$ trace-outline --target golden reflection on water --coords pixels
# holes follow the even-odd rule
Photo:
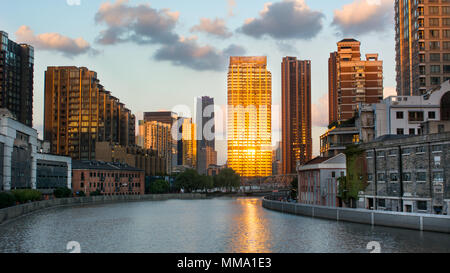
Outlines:
[[[267,217],[264,215],[265,213],[261,206],[261,200],[253,198],[239,198],[235,201],[239,206],[239,211],[233,220],[232,229],[232,234],[234,234],[231,244],[231,251],[235,253],[265,253],[270,252],[270,233],[268,229]]]

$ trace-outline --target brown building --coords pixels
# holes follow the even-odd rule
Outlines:
[[[34,66],[34,49],[32,46],[24,44],[18,44],[8,38],[8,34],[6,32],[0,31],[0,108],[7,108],[15,117],[18,121],[32,128],[33,114],[33,88]]]
[[[168,161],[166,157],[162,156],[156,151],[150,149],[146,149],[136,146],[129,146],[127,147],[106,142],[96,142],[96,156],[95,160],[106,162],[116,162],[125,164],[145,171],[145,176],[155,176],[168,174],[167,164]]]
[[[72,161],[72,189],[74,193],[82,191],[88,196],[93,192],[99,191],[102,195],[106,195],[110,196],[115,195],[141,195],[145,194],[145,176],[144,171],[129,166],[125,164],[117,163],[107,163],[96,161]]]
[[[96,73],[83,67],[48,67],[45,73],[45,91],[44,140],[51,142],[51,153],[61,155],[67,155],[75,159],[90,160],[95,158],[95,143],[104,141],[124,146],[135,145],[135,116],[123,104],[101,85]]]
[[[340,122],[350,119],[354,116],[358,103],[377,103],[383,99],[383,62],[378,59],[378,54],[366,54],[366,60],[361,60],[360,46],[360,42],[354,39],[345,39],[337,43],[338,49],[337,53],[332,53],[329,60],[329,97],[330,101],[329,108],[330,124],[337,121]],[[334,61],[336,64],[336,69],[334,69]]]
[[[311,119],[311,61],[301,61],[294,57],[284,57],[282,64],[282,149],[281,147],[282,155],[281,161],[282,163],[282,174],[290,174],[295,172],[297,161],[303,164],[310,160],[312,156],[312,141],[311,132],[312,128]]]
[[[442,83],[450,79],[450,2],[446,1],[430,0],[414,1],[410,0],[404,1],[395,0],[396,58],[397,86],[397,92],[399,96],[414,96],[421,95],[430,89],[438,86]]]

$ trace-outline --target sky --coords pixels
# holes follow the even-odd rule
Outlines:
[[[44,102],[44,72],[48,66],[81,66],[96,71],[102,84],[124,103],[140,120],[144,112],[150,111],[187,109],[194,113],[194,98],[200,96],[214,97],[217,106],[225,106],[227,97],[227,69],[229,56],[268,56],[268,70],[272,71],[273,121],[273,144],[280,140],[280,118],[279,114],[281,93],[281,62],[284,55],[312,61],[312,103],[314,155],[320,155],[320,135],[325,132],[328,121],[328,58],[330,53],[337,50],[337,42],[344,38],[354,38],[360,41],[362,54],[379,53],[384,65],[384,81],[385,97],[395,94],[395,59],[394,0],[279,0],[275,1],[259,0],[110,0],[2,0],[2,15],[0,19],[0,30],[7,32],[11,40],[30,44],[35,47],[34,102],[34,125],[42,138]],[[218,163],[223,165],[226,160],[226,141],[217,141]]]

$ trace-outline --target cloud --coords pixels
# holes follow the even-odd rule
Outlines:
[[[174,29],[178,21],[179,16],[179,12],[172,12],[168,9],[158,10],[151,8],[149,4],[142,4],[135,6],[128,6],[128,0],[118,0],[114,3],[106,2],[101,5],[95,16],[95,20],[97,24],[104,24],[108,27],[101,32],[97,40],[100,44],[109,45],[131,41],[140,44],[166,44],[178,41],[178,35],[174,33]]]
[[[61,53],[68,57],[72,57],[78,55],[86,53],[96,53],[96,50],[92,49],[89,43],[82,38],[78,38],[74,39],[67,37],[57,33],[46,33],[35,35],[30,27],[24,25],[19,28],[15,34],[18,42],[22,43],[26,43],[31,45],[38,49],[53,51],[56,51]]]
[[[329,125],[328,108],[328,94],[324,94],[316,103],[312,103],[312,109],[311,107],[312,115],[312,126],[315,127],[325,127]]]
[[[232,45],[222,51],[220,51],[211,46],[200,46],[195,37],[186,39],[181,37],[179,41],[172,44],[165,45],[156,51],[154,58],[160,61],[169,61],[173,64],[188,67],[192,69],[202,71],[207,70],[222,71],[227,68],[227,60],[229,56],[236,55],[241,55],[245,54],[245,49],[236,45]]]
[[[234,0],[228,0],[228,16],[231,17],[235,16],[234,11],[234,9],[236,5],[236,1]]]
[[[272,3],[266,3],[258,18],[253,18],[247,19],[243,26],[238,30],[241,32],[249,36],[260,38],[266,35],[276,39],[310,39],[316,36],[322,29],[322,21],[325,16],[322,12],[312,10],[306,5],[305,0],[283,0],[282,2]]]
[[[386,98],[390,96],[397,96],[397,92],[395,87],[385,87],[383,92],[384,94],[384,98]]]
[[[394,21],[394,7],[393,0],[355,0],[354,2],[343,6],[340,10],[335,10],[334,13],[333,25],[344,35],[360,35],[375,32],[383,32],[392,26]]]
[[[215,36],[222,38],[228,38],[232,36],[233,34],[227,29],[225,20],[218,18],[214,19],[214,21],[210,19],[206,18],[201,18],[200,21],[199,25],[192,27],[190,31],[193,32],[202,32]]]

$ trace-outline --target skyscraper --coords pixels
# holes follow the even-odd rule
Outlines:
[[[7,108],[16,118],[20,122],[28,126],[32,127],[33,119],[33,88],[34,66],[34,49],[32,46],[24,44],[18,44],[9,39],[7,33],[0,31],[0,108]]]
[[[354,39],[344,39],[337,43],[338,48],[337,52],[331,53],[329,61],[329,99],[330,97],[329,110],[330,124],[334,122],[341,122],[350,119],[354,116],[358,103],[377,103],[383,99],[383,62],[378,59],[378,54],[366,54],[366,60],[361,60],[360,47],[361,43]]]
[[[177,140],[177,151],[178,149],[177,164],[179,166],[184,166],[192,168],[196,168],[197,158],[197,142],[195,136],[196,132],[194,123],[192,123],[192,118],[186,118],[180,117],[178,122],[180,122],[179,127],[179,136]]]
[[[205,96],[196,98],[196,115],[195,120],[196,124],[197,150],[197,171],[201,174],[206,174],[208,166],[213,164],[217,164],[217,153],[215,150],[215,121],[214,102],[214,98]]]
[[[68,155],[74,159],[89,160],[95,160],[95,148],[96,142],[107,142],[124,146],[135,145],[135,116],[123,104],[101,85],[96,72],[83,67],[48,67],[45,73],[45,98],[44,121],[44,140],[51,142],[51,152],[60,155]]]
[[[271,130],[272,80],[271,72],[267,70],[267,57],[230,57],[230,62],[228,76],[228,122],[227,126],[228,148],[228,166],[240,175],[244,177],[263,177],[272,175],[272,134]]]
[[[148,122],[149,121],[155,121],[160,122],[166,124],[170,126],[171,136],[173,136],[172,127],[177,124],[176,123],[178,120],[178,116],[176,113],[169,111],[155,111],[151,112],[145,112],[144,115],[144,121]],[[177,139],[173,137],[171,137],[171,149],[172,153],[169,157],[169,161],[167,166],[170,173],[171,171],[172,173],[172,166],[176,166],[178,162],[178,154]]]
[[[395,7],[396,50],[397,92],[399,96],[415,96],[423,94],[428,90],[441,84],[441,83],[450,79],[450,1],[424,0],[425,1],[402,0],[395,0]]]
[[[282,64],[282,149],[282,174],[290,174],[296,172],[296,166],[297,162],[303,164],[310,160],[312,156],[312,140],[311,131],[312,127],[311,118],[311,61],[307,60],[306,61],[298,60],[294,57],[284,57]]]

